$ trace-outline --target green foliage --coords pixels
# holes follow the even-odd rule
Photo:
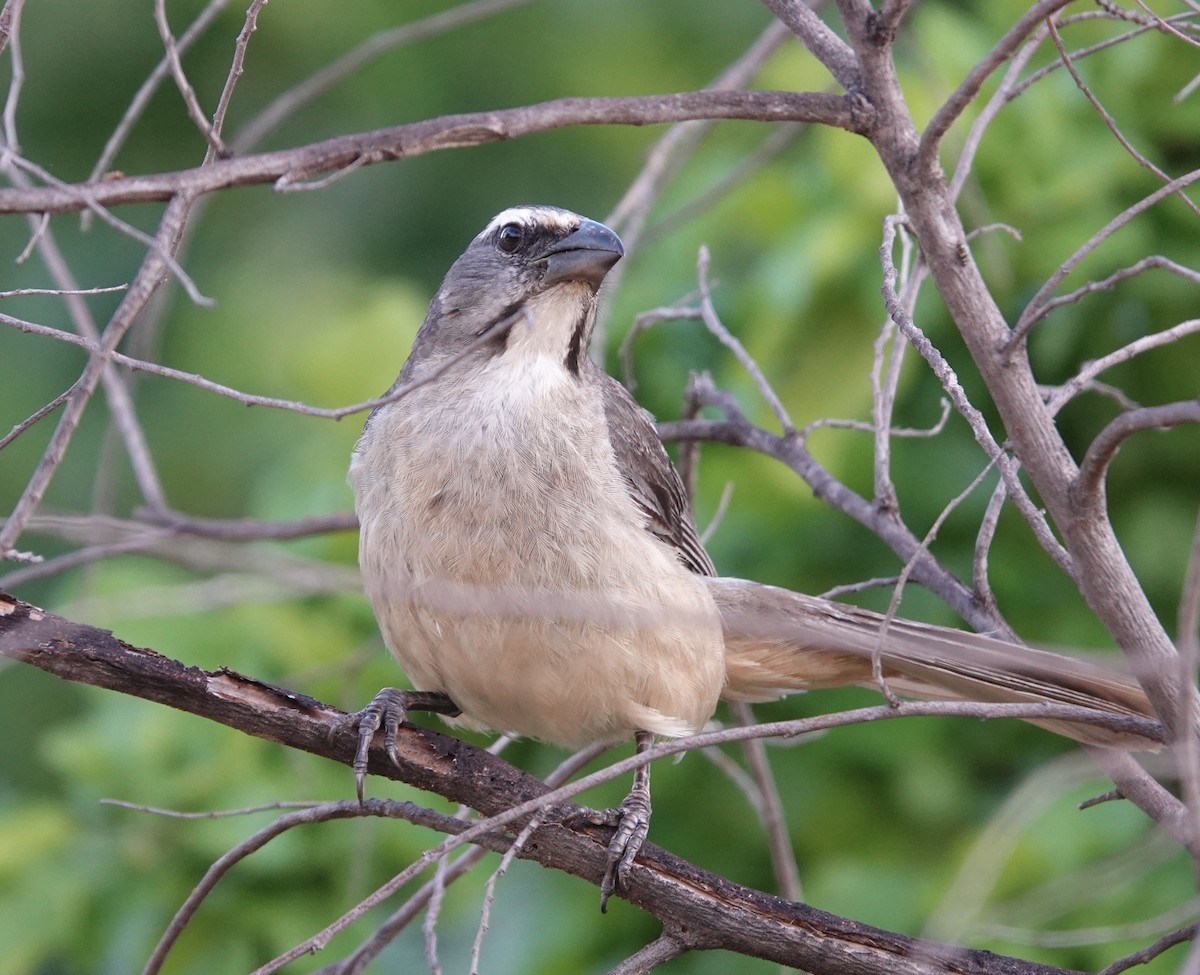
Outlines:
[[[187,249],[185,266],[216,307],[199,309],[174,287],[160,333],[134,352],[245,391],[332,406],[371,398],[392,383],[439,276],[493,212],[515,202],[554,202],[603,219],[662,132],[595,127],[365,168],[316,193],[237,190],[208,202]],[[272,815],[185,822],[99,804],[105,798],[190,811],[352,795],[350,772],[172,711],[8,666],[0,680],[0,975],[98,975],[135,970],[206,866]],[[871,344],[883,319],[877,246],[895,194],[866,142],[838,131],[811,130],[696,217],[677,225],[670,218],[721,181],[768,136],[760,125],[727,122],[711,133],[650,216],[665,230],[632,254],[609,316],[611,351],[639,311],[673,302],[694,290],[698,246],[710,247],[719,313],[761,364],[799,426],[823,416],[869,419]],[[809,903],[872,923],[919,935],[981,832],[1021,782],[1070,746],[1032,727],[925,720],[852,728],[771,750]],[[270,148],[432,116],[583,94],[657,93],[707,85],[768,23],[758,3],[546,0],[383,57],[323,96],[268,138]],[[345,534],[252,549],[244,570],[212,578],[204,567],[127,556],[21,588],[20,594],[201,667],[226,665],[354,709],[397,678],[359,593],[294,596],[271,580],[288,558],[354,566],[355,539]],[[970,227],[1007,222],[1022,238],[991,230],[973,242],[975,256],[1010,319],[1080,243],[1158,183],[1122,151],[1062,70],[1005,108],[986,135],[962,207]],[[347,509],[344,469],[362,418],[333,423],[241,404],[149,376],[136,386],[147,435],[172,505],[197,516],[284,519]],[[404,823],[337,823],[285,836],[237,867],[198,914],[166,969],[172,973],[246,971],[312,934],[420,854],[432,838]],[[25,83],[18,119],[24,152],[65,180],[83,179],[131,95],[162,53],[147,4],[124,0],[95,5],[49,0],[25,6]],[[863,528],[830,511],[777,462],[712,445],[704,449],[698,511],[706,523],[727,483],[734,498],[709,547],[721,572],[811,591],[899,571],[895,556]],[[1086,928],[1151,918],[1186,900],[1190,876],[1179,858],[1083,892],[1053,916],[1022,911],[1022,897],[1141,841],[1145,819],[1116,803],[1081,815],[1074,804],[1105,786],[1098,780],[1053,793],[1041,817],[1024,823],[988,902],[1011,929]],[[602,971],[657,934],[645,916],[621,903],[601,919],[592,887],[518,863],[502,882],[484,958],[487,972]],[[1114,468],[1110,491],[1116,525],[1159,613],[1172,620],[1195,516],[1197,430],[1131,440]],[[741,793],[701,755],[656,770],[654,841],[739,882],[774,889],[766,842]],[[1138,149],[1179,173],[1200,165],[1194,111],[1170,101],[1196,70],[1189,48],[1154,33],[1081,62],[1081,69]],[[398,18],[394,3],[265,7],[229,121],[232,133],[279,92]],[[1160,270],[1060,310],[1032,338],[1040,380],[1061,383],[1084,360],[1195,314],[1194,288]],[[922,3],[910,16],[898,54],[905,91],[918,122],[928,118],[1028,4],[1010,0],[985,4]],[[991,580],[1004,614],[1030,641],[1076,647],[1109,645],[1077,594],[1009,512],[992,551]],[[708,368],[758,422],[775,423],[747,376],[698,323],[673,323],[638,338],[634,349],[638,397],[661,418],[675,417],[689,370]],[[905,519],[919,535],[980,470],[980,455],[963,423],[953,418],[939,438],[897,441],[893,466]],[[29,414],[74,381],[83,353],[4,328],[0,345],[0,431]],[[53,510],[88,511],[99,494],[124,516],[140,503],[98,410],[91,410],[47,501]],[[1194,268],[1200,261],[1194,217],[1170,200],[1107,242],[1065,282],[1068,289],[1157,253]],[[204,150],[168,82],[114,164],[129,174],[195,166]],[[85,234],[73,216],[50,222],[83,287],[127,281],[140,247],[97,223]],[[1106,376],[1141,403],[1195,395],[1196,336]],[[184,61],[206,109],[213,108],[243,15],[234,5]],[[1095,969],[1153,937],[1067,949],[1027,947],[980,929],[957,931],[960,940],[1058,964]],[[822,429],[811,438],[819,460],[858,492],[871,492],[871,438],[865,433]],[[483,879],[450,890],[440,928],[446,970],[466,971]],[[988,489],[979,489],[947,520],[932,551],[966,574]],[[929,428],[940,414],[941,389],[911,354],[901,384],[897,425]],[[981,386],[938,298],[929,290],[916,315],[981,406]],[[10,510],[50,433],[51,418],[3,452],[0,509]],[[771,60],[760,86],[805,89],[828,84],[814,61],[793,43]],[[0,223],[5,289],[50,284],[36,261],[14,265],[30,229],[12,217]],[[1118,407],[1089,395],[1065,412],[1062,424],[1077,455]],[[818,692],[761,709],[775,718],[878,702],[873,692]],[[421,934],[410,930],[375,967],[378,971],[422,970]],[[7,314],[70,328],[52,298],[8,299]],[[297,971],[312,970],[363,938],[384,915],[374,914]],[[516,763],[544,774],[561,756],[527,742],[511,750]],[[729,972],[729,957],[686,956],[664,970],[683,973]],[[954,624],[946,608],[912,591],[901,612]],[[1064,31],[1072,50],[1115,30],[1087,22]],[[371,791],[438,805],[437,799],[374,780]],[[177,34],[201,5],[169,4]],[[41,534],[22,543],[53,556],[62,544]],[[944,163],[950,170],[970,119],[954,131]],[[87,301],[101,321],[119,298],[99,295]],[[405,18],[442,8],[431,0],[403,5]],[[118,214],[150,228],[157,207]],[[863,605],[886,606],[887,592],[863,595]],[[585,800],[615,802],[623,784]],[[738,972],[775,968],[738,959]],[[1171,971],[1170,955],[1145,972]]]

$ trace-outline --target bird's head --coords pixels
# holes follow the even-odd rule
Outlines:
[[[561,208],[531,205],[508,208],[493,218],[451,267],[432,302],[413,349],[413,359],[438,358],[460,352],[498,323],[511,320],[521,351],[559,356],[570,371],[578,372],[581,356],[585,356],[595,313],[597,291],[609,270],[625,253],[618,235],[603,225]],[[497,337],[497,346],[490,354],[512,348],[512,339],[506,335]]]

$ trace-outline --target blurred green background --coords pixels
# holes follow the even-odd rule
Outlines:
[[[1173,914],[1195,894],[1190,872],[1134,810],[1113,802],[1080,814],[1074,803],[1106,788],[1072,744],[1020,724],[914,720],[847,729],[771,750],[808,903],[876,925],[1092,970],[1189,918]],[[214,308],[195,307],[176,285],[129,337],[127,350],[247,391],[333,407],[366,399],[390,385],[443,271],[494,213],[516,202],[552,202],[603,220],[665,130],[592,127],[364,168],[315,193],[238,189],[204,202],[183,261]],[[0,975],[123,973],[139,969],[172,913],[211,861],[270,817],[178,822],[99,804],[103,797],[192,811],[352,795],[349,770],[157,706],[0,664]],[[773,133],[758,123],[725,123],[713,130],[662,196],[609,304],[607,364],[636,314],[691,293],[699,245],[711,248],[716,303],[801,426],[823,416],[869,419],[871,347],[883,316],[877,246],[895,195],[867,143],[840,131],[809,130],[696,211]],[[770,14],[750,0],[541,0],[383,56],[306,107],[259,147],[274,148],[440,115],[577,95],[647,94],[702,88],[766,28]],[[225,665],[353,710],[397,677],[352,575],[356,539],[346,532],[297,542],[116,558],[15,587],[21,596],[202,668]],[[961,206],[968,228],[1004,221],[1022,237],[992,231],[972,245],[1000,306],[1010,319],[1081,242],[1158,184],[1120,148],[1062,70],[1008,106],[989,130]],[[240,405],[181,384],[140,376],[136,401],[171,504],[181,512],[219,518],[286,519],[349,509],[344,472],[362,417],[335,423]],[[287,835],[236,868],[199,912],[165,969],[172,973],[248,971],[318,930],[435,841],[427,832],[396,822],[348,822]],[[30,0],[21,30],[25,78],[15,119],[23,153],[62,180],[81,181],[162,48],[147,3]],[[713,445],[704,449],[696,511],[703,527],[729,483],[733,500],[709,544],[721,572],[812,592],[900,570],[896,558],[864,529],[826,508],[781,464]],[[502,881],[483,958],[486,972],[602,972],[655,936],[655,922],[621,902],[600,918],[594,888],[519,862]],[[1130,440],[1111,472],[1110,501],[1120,538],[1171,631],[1195,519],[1200,435],[1187,429]],[[444,3],[368,0],[342,8],[297,0],[263,9],[225,130],[232,137],[276,96],[378,31],[445,9]],[[1200,69],[1195,49],[1153,32],[1082,62],[1081,69],[1134,145],[1176,176],[1200,166],[1197,96],[1171,100]],[[652,840],[736,881],[774,890],[766,842],[741,792],[702,755],[657,771]],[[1063,382],[1086,360],[1196,314],[1195,286],[1155,271],[1058,312],[1032,339],[1040,381]],[[896,49],[909,107],[923,123],[1026,7],[1024,3],[925,2],[908,19]],[[1043,645],[1108,648],[1106,636],[1016,516],[1005,514],[992,552],[991,579],[1003,612],[1025,639]],[[774,423],[749,379],[698,323],[658,326],[635,342],[637,397],[663,420],[676,417],[689,370],[709,369],[757,421]],[[45,513],[132,513],[140,502],[98,393],[46,500]],[[980,470],[980,454],[963,423],[952,418],[942,436],[893,444],[902,515],[919,536]],[[84,361],[79,349],[0,329],[0,432],[7,430],[71,384]],[[1100,248],[1067,283],[1071,288],[1156,253],[1193,268],[1200,262],[1195,216],[1175,199],[1162,204]],[[113,165],[129,175],[194,167],[205,149],[169,82],[155,96]],[[108,227],[65,216],[49,224],[83,287],[128,282],[142,249]],[[1196,337],[1104,376],[1145,405],[1198,395]],[[234,4],[183,60],[205,110],[214,108],[245,13]],[[487,871],[450,889],[438,933],[446,971],[465,971]],[[819,460],[857,491],[871,491],[870,437],[826,428],[810,439]],[[25,219],[0,220],[0,290],[53,285],[38,257],[16,263],[30,235]],[[918,322],[951,360],[976,404],[994,418],[960,341],[931,289],[918,306]],[[965,575],[991,480],[942,526],[933,553]],[[47,419],[0,455],[0,511],[11,510],[54,426]],[[928,427],[939,417],[941,390],[911,355],[902,381],[897,424]],[[828,84],[815,62],[792,42],[771,58],[756,86],[804,90]],[[1110,399],[1085,395],[1063,413],[1062,427],[1076,456],[1118,408]],[[878,702],[872,691],[818,692],[759,709],[778,719]],[[720,955],[691,955],[665,966],[670,973],[769,972],[774,965]],[[422,935],[414,928],[390,947],[375,971],[424,970]],[[6,299],[5,313],[70,329],[57,298]],[[372,915],[324,953],[288,969],[307,972],[350,950],[384,915]],[[960,622],[933,598],[910,587],[901,612],[937,623]],[[507,754],[542,775],[564,757],[551,747],[521,742]],[[1127,29],[1092,20],[1063,29],[1072,50]],[[43,528],[19,543],[52,558],[79,545]],[[1112,944],[1056,947],[1055,930],[1108,929]],[[177,36],[202,7],[191,0],[167,5]],[[396,784],[372,780],[371,793],[444,805]],[[150,231],[162,207],[139,205],[117,215]],[[618,801],[627,784],[586,796],[592,806]],[[86,299],[102,322],[120,296]],[[323,564],[336,568],[305,588],[297,574]],[[887,605],[888,590],[855,597],[875,609]],[[947,169],[966,133],[961,127],[947,140]],[[1173,971],[1178,952],[1144,970]]]

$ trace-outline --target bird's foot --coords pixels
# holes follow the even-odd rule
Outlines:
[[[358,743],[353,764],[358,800],[362,803],[370,748],[377,730],[383,729],[385,750],[395,765],[400,766],[397,738],[399,727],[406,719],[409,710],[426,710],[452,716],[462,713],[448,696],[440,692],[405,691],[395,688],[382,688],[367,707],[348,716],[339,728],[347,726],[358,729]]]
[[[634,861],[648,835],[651,810],[649,786],[637,783],[618,809],[608,811],[609,819],[616,827],[608,846],[608,859],[606,869],[601,885],[601,913],[606,912],[608,898],[615,892],[626,887]]]

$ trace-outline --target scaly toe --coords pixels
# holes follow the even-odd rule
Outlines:
[[[648,834],[651,808],[648,790],[635,790],[626,799],[618,810],[611,811],[619,814],[619,822],[608,847],[608,860],[601,886],[601,911],[605,913],[608,899],[612,894],[627,887],[632,866]]]

